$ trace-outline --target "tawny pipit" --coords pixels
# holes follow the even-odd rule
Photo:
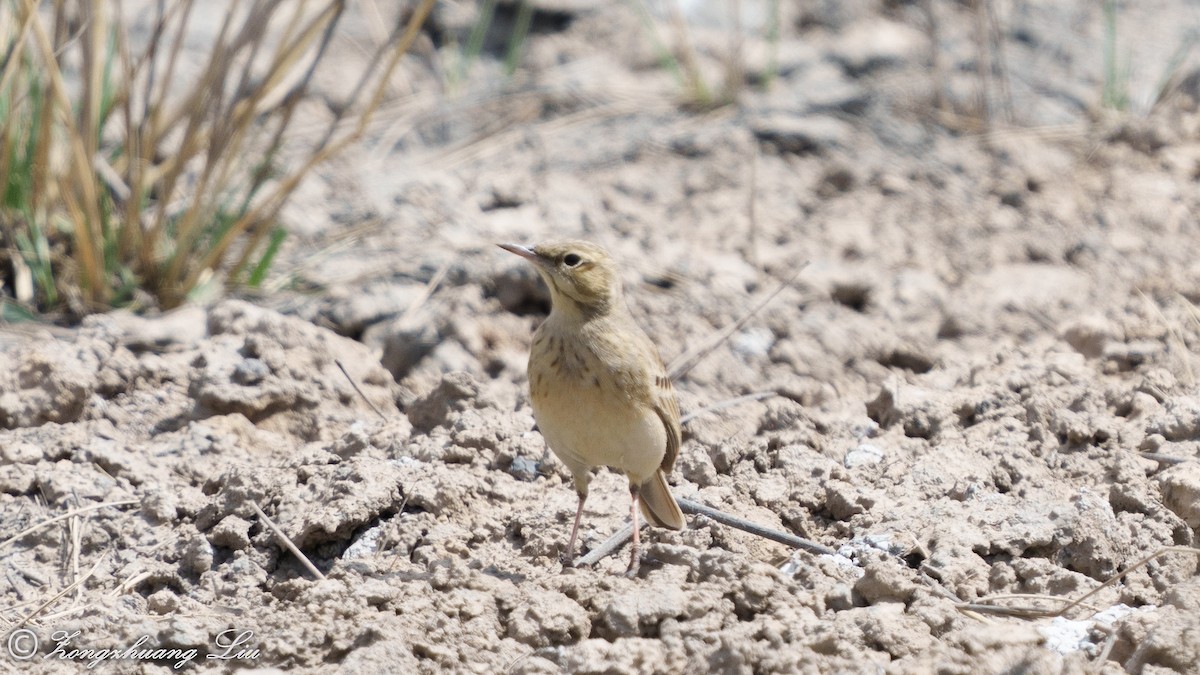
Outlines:
[[[671,494],[665,478],[677,458],[681,442],[679,410],[675,392],[655,346],[634,321],[624,301],[621,282],[614,263],[605,250],[586,241],[562,241],[527,247],[507,243],[499,246],[530,261],[551,291],[551,312],[534,334],[528,367],[532,408],[539,428],[549,447],[572,472],[579,502],[563,563],[573,562],[577,534],[593,468],[604,465],[625,473],[629,480],[633,533],[631,559],[626,574],[635,574],[639,565],[638,506],[652,524],[678,530],[685,526],[682,512]]]

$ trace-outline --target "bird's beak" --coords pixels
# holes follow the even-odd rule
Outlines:
[[[543,258],[529,247],[508,243],[497,244],[501,248],[528,260],[536,265],[542,266],[545,264]]]

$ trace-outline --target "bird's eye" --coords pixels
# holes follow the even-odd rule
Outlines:
[[[563,257],[563,262],[566,266],[571,267],[576,267],[582,262],[582,258],[578,255],[574,253],[569,253]]]

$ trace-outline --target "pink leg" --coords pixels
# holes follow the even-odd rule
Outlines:
[[[636,577],[640,566],[639,547],[639,533],[640,529],[639,516],[639,486],[632,484],[630,485],[631,503],[631,517],[632,529],[631,556],[630,562],[625,574],[628,577]]]
[[[579,499],[572,530],[570,535],[567,549],[561,560],[563,567],[568,567],[574,565],[575,549],[577,536],[585,501],[587,496],[587,492],[578,492]]]

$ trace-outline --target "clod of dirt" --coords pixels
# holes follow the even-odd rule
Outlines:
[[[112,345],[104,341],[80,337],[84,344],[72,345],[54,341],[37,343],[15,353],[0,352],[0,428],[32,427],[48,423],[66,423],[78,420],[97,386],[96,375],[105,359],[112,353]]]
[[[391,321],[375,324],[364,333],[363,340],[365,344],[382,344],[383,351],[381,362],[397,381],[407,376],[420,361],[437,347],[442,340],[442,336],[432,317],[425,311],[419,311],[412,314],[399,317]]]
[[[1162,491],[1163,504],[1186,522],[1188,526],[1194,530],[1200,529],[1200,464],[1193,461],[1179,464],[1159,474],[1157,478]]]
[[[936,437],[944,426],[956,419],[944,395],[917,387],[896,388],[885,385],[875,399],[866,404],[867,415],[882,427],[887,428],[897,424],[901,425],[907,437],[928,439]]]
[[[209,533],[210,539],[213,545],[233,550],[240,550],[249,545],[250,541],[249,531],[251,526],[250,522],[236,515],[229,515],[222,519]]]
[[[1147,432],[1159,434],[1167,441],[1179,441],[1194,440],[1200,437],[1200,400],[1192,396],[1182,397],[1176,396],[1163,401],[1163,411],[1152,420],[1147,428]]]
[[[853,590],[868,606],[883,602],[897,602],[910,603],[921,588],[913,571],[903,567],[894,559],[886,559],[878,555],[872,555],[863,565],[864,575],[853,585]]]
[[[505,635],[535,649],[549,647],[557,644],[574,643],[588,636],[593,631],[589,612],[574,600],[560,592],[548,589],[531,589],[519,595],[512,593],[502,595],[498,600],[499,607],[504,617]]]
[[[444,376],[440,384],[433,391],[418,399],[408,406],[406,413],[415,430],[426,433],[445,423],[452,412],[465,410],[482,404],[480,399],[481,388],[477,381],[468,373],[460,372],[453,372]]]
[[[1097,358],[1105,353],[1108,342],[1113,339],[1113,332],[1109,321],[1101,316],[1089,315],[1072,321],[1062,329],[1061,334],[1066,341],[1075,349],[1088,358]]]
[[[337,336],[312,324],[237,301],[226,301],[215,306],[208,314],[209,346],[192,362],[196,370],[189,385],[189,394],[197,403],[196,416],[239,414],[256,423],[275,418],[269,426],[282,426],[299,432],[308,440],[325,434],[323,421],[318,414],[318,405],[331,398],[343,403],[358,403],[357,395],[334,362],[341,359],[361,386],[387,386],[392,380],[361,344]]]
[[[1200,640],[1196,639],[1200,632],[1200,579],[1194,578],[1175,585],[1164,597],[1165,605],[1152,611],[1134,613],[1116,625],[1116,637],[1112,657],[1129,672],[1153,672],[1161,669],[1167,672],[1192,672],[1200,659]]]

